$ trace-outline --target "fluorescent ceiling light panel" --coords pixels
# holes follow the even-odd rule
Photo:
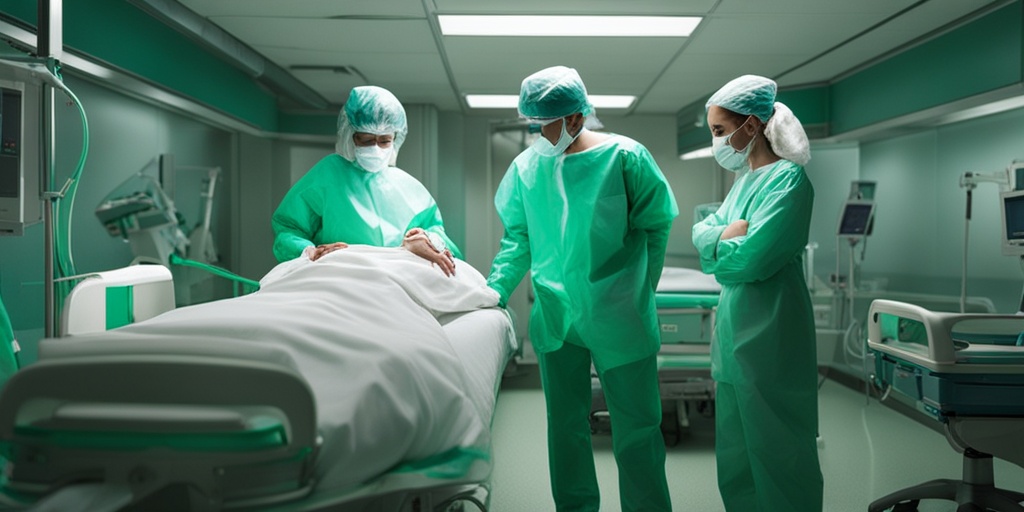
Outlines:
[[[502,109],[513,108],[517,108],[519,97],[518,95],[497,95],[475,94],[467,94],[466,99],[467,103],[470,108],[498,108]]]
[[[466,101],[470,108],[495,108],[499,109],[518,108],[519,95],[498,95],[476,94],[466,94]],[[604,109],[622,109],[629,108],[637,97],[630,95],[589,95],[588,97],[595,108]]]
[[[701,17],[685,16],[536,16],[514,15],[439,15],[438,19],[442,34],[449,36],[527,36],[540,37],[545,36],[588,37],[688,37],[700,22]]]
[[[688,160],[701,158],[705,158],[713,156],[713,152],[711,147],[707,147],[700,149],[696,150],[685,153],[679,157],[683,160]]]
[[[616,109],[622,109],[629,108],[633,103],[636,97],[631,95],[589,95],[588,97],[591,103],[595,108]]]

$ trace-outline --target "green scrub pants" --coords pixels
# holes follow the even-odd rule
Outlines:
[[[715,398],[716,416],[716,450],[718,485],[727,512],[821,512],[823,504],[823,480],[819,465],[817,446],[817,390],[803,393],[789,393],[766,389],[761,392],[717,381]]]
[[[610,415],[614,455],[618,466],[621,511],[670,511],[671,506],[665,471],[665,449],[660,427],[662,415],[658,384],[656,354],[639,361],[610,369],[599,374]],[[542,382],[547,406],[549,467],[553,497],[559,512],[600,510],[600,498],[592,448],[589,418],[591,406],[591,354],[588,349],[565,342],[558,350],[538,356]]]

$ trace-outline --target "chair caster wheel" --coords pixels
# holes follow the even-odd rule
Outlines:
[[[957,512],[985,512],[985,509],[972,503],[965,503],[958,506]]]
[[[892,508],[892,512],[917,512],[918,510],[919,500],[909,500],[897,504]]]

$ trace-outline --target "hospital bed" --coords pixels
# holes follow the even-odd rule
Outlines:
[[[173,280],[169,269],[161,265],[133,265],[128,267],[85,275],[66,297],[61,319],[61,336],[71,336],[105,331],[154,317],[175,307]]]
[[[710,346],[721,287],[713,277],[698,270],[669,267],[664,269],[655,296],[661,332],[662,344],[658,357],[659,386],[664,410],[668,412],[668,421],[663,423],[663,432],[671,445],[680,436],[680,429],[688,426],[688,415],[692,406],[699,411],[709,415],[713,410],[714,384],[711,378]]]
[[[869,310],[869,348],[874,359],[873,383],[884,391],[882,396],[896,395],[908,401],[926,416],[940,423],[951,446],[963,455],[963,474],[961,479],[938,479],[893,492],[871,503],[868,512],[881,512],[890,508],[901,511],[916,510],[920,499],[943,499],[957,502],[960,512],[993,510],[1001,512],[1023,511],[1024,493],[994,487],[992,457],[998,457],[1024,467],[1024,344],[1024,316],[1006,315],[936,313],[912,304],[876,299]]]
[[[715,317],[721,287],[713,277],[698,270],[666,266],[663,270],[655,295],[662,344],[657,359],[660,391],[665,419],[661,427],[667,443],[671,445],[678,441],[681,429],[688,426],[688,414],[691,406],[707,414],[711,414],[714,395],[714,384],[711,378],[710,344],[713,333]],[[608,431],[610,423],[598,380],[593,378],[595,392],[591,426],[594,432]]]
[[[517,347],[509,319],[503,310],[484,307],[491,298],[481,276],[459,261],[457,284],[406,251],[353,246],[316,262],[296,261],[280,265],[261,281],[261,290],[251,295],[174,310],[118,329],[41,341],[39,362],[18,373],[0,393],[0,446],[9,462],[3,487],[3,508],[39,507],[51,510],[212,510],[446,510],[454,502],[471,503],[486,511],[491,466],[489,429],[503,367]],[[117,280],[117,287],[134,286]]]

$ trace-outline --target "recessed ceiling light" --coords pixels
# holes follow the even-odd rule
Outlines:
[[[512,108],[517,108],[519,97],[518,95],[499,95],[477,94],[467,94],[466,99],[467,103],[470,108],[497,108],[501,109]]]
[[[515,15],[439,15],[438,20],[442,34],[448,36],[504,36],[627,37],[688,37],[700,22],[702,18],[693,16],[537,16]]]

